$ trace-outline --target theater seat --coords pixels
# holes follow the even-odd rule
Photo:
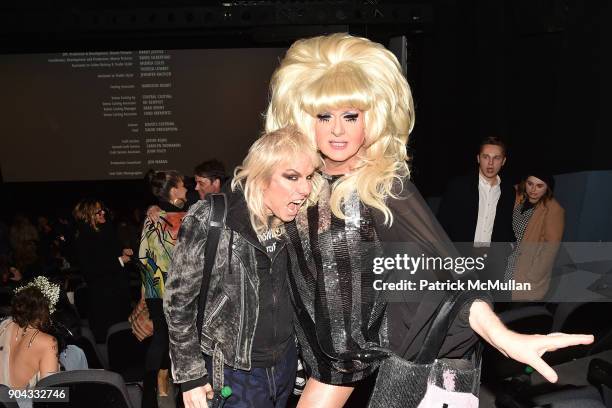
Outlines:
[[[101,369],[108,368],[106,360],[106,356],[102,353],[95,341],[94,336],[90,328],[85,326],[81,328],[81,336],[75,340],[76,345],[80,347],[85,353],[88,363],[90,369]]]
[[[544,356],[544,360],[550,365],[556,365],[598,353],[602,351],[610,349],[612,345],[611,328],[609,316],[612,315],[612,303],[606,302],[594,302],[590,303],[560,303],[555,312],[552,331],[555,332],[593,334],[595,338],[595,342],[591,345],[584,345],[560,349],[556,351],[548,353]]]
[[[130,323],[126,321],[115,324],[109,328],[106,341],[106,348],[108,359],[108,369],[121,374],[126,382],[134,382],[141,381],[144,377],[145,358],[148,342],[139,342],[133,334]]]
[[[575,389],[555,392],[533,398],[533,402],[538,407],[563,408],[606,408],[599,392],[594,386],[588,386]]]
[[[121,376],[116,373],[104,370],[78,370],[74,371],[61,372],[44,378],[37,384],[37,388],[58,387],[68,387],[68,402],[55,403],[38,401],[33,403],[33,408],[49,408],[61,406],[63,408],[140,408],[130,399],[128,390]]]
[[[8,396],[9,387],[3,384],[0,384],[0,394],[3,398],[0,398],[0,408],[19,408],[16,401],[13,399],[9,399]]]
[[[76,308],[79,315],[83,320],[87,319],[88,315],[89,307],[89,288],[85,285],[77,287],[74,291],[74,303]]]
[[[529,387],[526,383],[522,387],[498,394],[495,404],[497,408],[526,408],[530,407],[545,408],[612,408],[612,363],[598,358],[590,361],[588,366],[586,378],[589,385],[583,385],[577,386],[573,385],[557,386],[553,384],[544,384],[543,390],[555,386],[554,390],[541,392],[542,386]]]

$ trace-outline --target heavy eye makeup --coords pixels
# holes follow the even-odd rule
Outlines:
[[[318,114],[316,115],[317,119],[321,122],[329,122],[331,118],[331,115],[327,113],[322,113],[324,114]]]
[[[284,173],[281,176],[289,180],[293,181],[297,181],[301,176],[300,172],[294,171],[288,171]],[[314,176],[314,172],[305,177],[307,178],[306,179],[310,181],[313,177]]]
[[[284,173],[281,176],[289,180],[293,181],[297,181],[301,175],[298,172],[294,171],[288,171]]]
[[[354,112],[350,112],[343,115],[343,118],[348,121],[351,122],[356,122],[359,116],[359,113]]]
[[[352,112],[347,112],[342,114],[342,118],[349,122],[356,122],[359,117],[359,113],[358,112],[354,112],[350,111]],[[322,113],[316,115],[317,119],[322,122],[329,122],[332,117],[333,116],[329,113]]]

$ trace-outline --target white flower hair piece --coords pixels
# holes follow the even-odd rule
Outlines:
[[[23,286],[16,288],[14,291],[15,294],[19,293],[22,290],[30,287],[34,287],[38,288],[47,299],[49,303],[49,314],[53,314],[55,310],[56,305],[59,300],[60,290],[60,286],[51,282],[44,276],[38,276],[29,283]]]

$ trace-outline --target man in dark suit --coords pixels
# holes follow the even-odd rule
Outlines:
[[[507,258],[512,249],[509,243],[515,241],[512,225],[512,216],[515,197],[514,187],[509,182],[503,182],[498,174],[506,161],[506,147],[498,137],[487,137],[481,143],[477,157],[478,171],[472,174],[455,178],[450,181],[442,198],[438,213],[438,218],[443,227],[462,255],[475,257],[486,256],[486,270],[478,273],[481,279],[502,280]]]
[[[514,187],[509,183],[502,183],[499,173],[506,161],[506,148],[503,142],[497,137],[487,137],[481,142],[479,152],[477,156],[478,172],[455,178],[450,181],[440,203],[438,214],[438,219],[453,242],[473,242],[475,247],[486,246],[492,242],[514,242],[514,236],[512,228],[512,214],[515,197]]]

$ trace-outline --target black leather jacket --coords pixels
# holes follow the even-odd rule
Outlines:
[[[282,306],[274,315],[261,316],[260,297],[274,297],[284,304],[290,305],[287,287],[277,282],[286,282],[286,254],[283,241],[278,244],[283,246],[280,256],[269,259],[250,225],[248,210],[242,192],[228,193],[227,215],[224,229],[221,233],[211,277],[204,315],[201,341],[199,345],[196,327],[197,303],[203,273],[210,207],[208,200],[200,201],[193,205],[184,219],[179,234],[179,238],[173,253],[173,262],[165,284],[164,309],[169,330],[171,360],[174,380],[178,383],[197,382],[194,386],[201,385],[208,372],[201,354],[213,355],[216,348],[222,352],[225,364],[241,370],[251,370],[251,356],[256,328],[262,324],[281,328],[279,336],[266,338],[266,348],[274,349],[287,342],[287,334],[292,338],[292,312],[290,307]],[[277,284],[260,286],[257,265],[262,263],[261,256],[268,258],[269,272],[275,276]],[[267,288],[274,293],[261,293],[263,287]],[[258,333],[272,331],[259,329]]]

